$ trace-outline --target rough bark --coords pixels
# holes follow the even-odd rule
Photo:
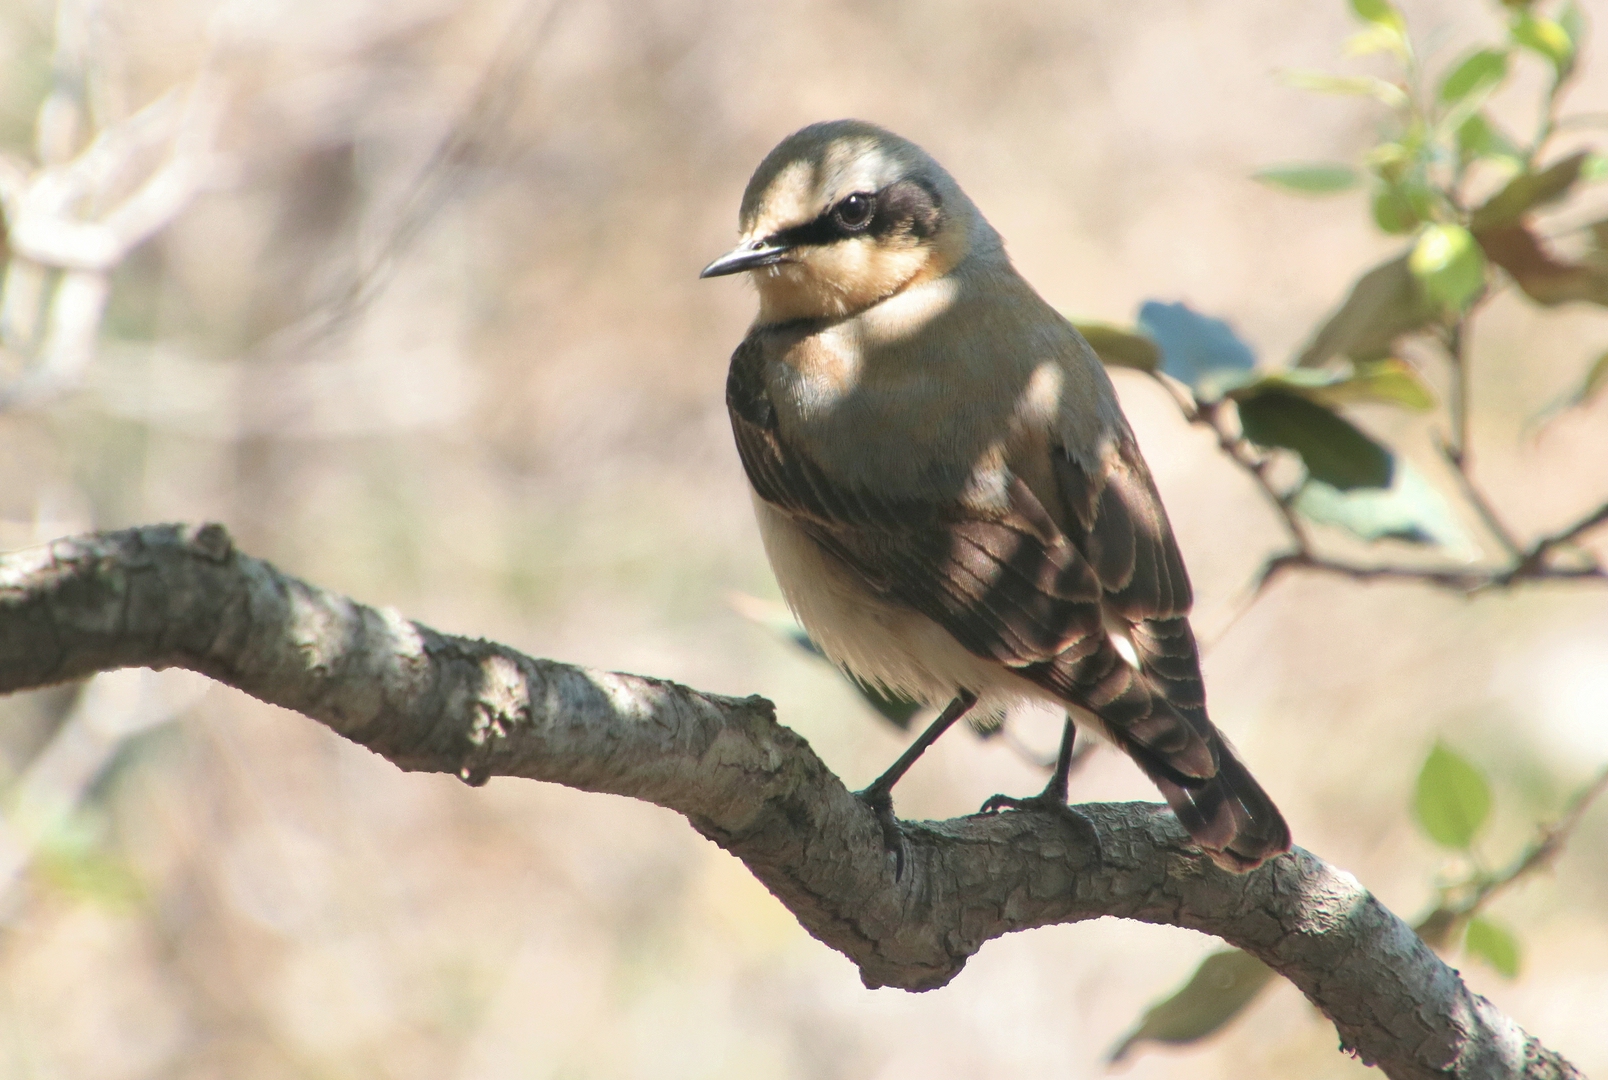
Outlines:
[[[235,549],[222,527],[154,527],[77,537],[0,558],[0,693],[43,686],[118,667],[185,667],[317,720],[408,770],[453,773],[474,784],[494,775],[520,776],[646,800],[682,813],[696,829],[742,860],[812,935],[857,963],[866,985],[925,990],[945,985],[986,941],[1014,930],[1108,916],[1190,927],[1239,945],[1288,978],[1336,1024],[1344,1048],[1396,1078],[1573,1078],[1580,1074],[1478,995],[1350,875],[1300,848],[1242,877],[1223,872],[1202,857],[1163,806],[1141,803],[1079,805],[1074,816],[1024,812],[901,824],[907,853],[899,876],[875,818],[761,697],[724,698],[652,678],[599,672],[528,657],[494,643],[451,636],[293,579]]]

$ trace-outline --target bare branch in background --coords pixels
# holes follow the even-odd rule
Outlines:
[[[0,160],[0,210],[5,220],[9,259],[0,288],[0,359],[10,354],[11,379],[0,383],[0,410],[37,407],[75,388],[94,355],[109,291],[110,275],[132,250],[168,225],[211,180],[217,169],[213,146],[226,95],[216,77],[204,71],[185,91],[172,90],[132,115],[104,128],[75,156],[72,151],[90,116],[81,99],[84,80],[81,35],[84,31],[64,4],[58,24],[55,88],[41,106],[37,128],[40,165],[34,169],[14,160]],[[159,163],[151,167],[148,159],[163,150]]]
[[[675,810],[748,867],[814,936],[856,962],[867,985],[923,990],[945,985],[986,941],[1014,930],[1112,916],[1183,926],[1221,936],[1288,977],[1335,1023],[1345,1047],[1394,1078],[1577,1077],[1578,1072],[1466,987],[1414,932],[1347,875],[1300,848],[1243,877],[1221,872],[1200,856],[1165,808],[1143,803],[1083,805],[1075,817],[1020,812],[900,825],[907,847],[904,875],[896,876],[875,817],[760,698],[721,698],[655,679],[597,672],[531,658],[490,642],[453,637],[301,582],[236,551],[222,527],[161,526],[67,539],[0,559],[0,691],[22,690],[126,666],[186,667],[320,721],[410,771],[451,772],[476,785],[495,775],[520,776],[636,798]]]
[[[527,0],[520,7],[462,109],[413,178],[370,251],[335,298],[273,335],[265,347],[267,351],[300,351],[343,326],[369,306],[385,288],[408,249],[444,207],[463,188],[473,169],[483,164],[482,155],[505,139],[510,121],[522,100],[535,56],[551,34],[565,8],[567,0]]]

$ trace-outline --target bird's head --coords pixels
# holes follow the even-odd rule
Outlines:
[[[813,124],[785,138],[759,165],[745,190],[740,211],[740,243],[701,271],[704,278],[751,271],[760,295],[760,323],[852,315],[916,283],[945,275],[971,254],[1000,249],[1000,240],[947,172],[917,145],[874,125],[852,119]]]

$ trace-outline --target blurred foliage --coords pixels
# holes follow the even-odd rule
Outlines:
[[[133,907],[146,898],[146,893],[132,867],[108,840],[105,814],[97,809],[86,809],[61,819],[40,838],[34,853],[34,871],[39,882],[68,896],[117,909]]]
[[[1491,805],[1490,785],[1483,774],[1463,758],[1438,742],[1426,760],[1417,779],[1413,809],[1416,821],[1427,835],[1438,844],[1454,849],[1467,850],[1486,821]]]
[[[1217,1031],[1247,1006],[1277,974],[1270,967],[1241,950],[1230,949],[1213,952],[1199,965],[1186,984],[1171,996],[1154,1004],[1134,1028],[1109,1052],[1108,1059],[1113,1065],[1123,1060],[1133,1048],[1145,1042],[1179,1045],[1195,1042]]]
[[[1457,552],[1466,550],[1470,538],[1446,498],[1424,478],[1412,463],[1396,457],[1392,465],[1393,476],[1387,487],[1367,487],[1344,490],[1313,477],[1301,486],[1290,503],[1291,509],[1309,521],[1339,527],[1367,541],[1390,539]]]
[[[1471,955],[1483,960],[1505,977],[1510,979],[1518,976],[1520,965],[1519,944],[1510,931],[1485,918],[1476,916],[1469,920],[1465,931],[1464,948]]]
[[[1446,457],[1464,477],[1460,499],[1506,541],[1510,535],[1464,472],[1467,407],[1465,341],[1480,303],[1509,282],[1543,308],[1577,300],[1608,307],[1608,220],[1580,228],[1590,247],[1573,261],[1554,254],[1533,216],[1570,198],[1605,172],[1604,160],[1595,150],[1578,150],[1543,164],[1560,122],[1560,101],[1580,53],[1585,24],[1575,2],[1521,4],[1508,9],[1506,39],[1470,50],[1433,77],[1419,61],[1401,12],[1388,0],[1350,0],[1363,29],[1346,43],[1349,55],[1386,54],[1398,65],[1397,79],[1296,71],[1285,81],[1307,91],[1370,98],[1390,111],[1378,143],[1363,156],[1363,173],[1344,163],[1304,163],[1265,168],[1254,179],[1302,195],[1350,192],[1369,176],[1371,221],[1382,232],[1409,238],[1406,250],[1363,273],[1287,369],[1263,369],[1227,323],[1174,304],[1146,303],[1130,336],[1154,340],[1161,359],[1137,366],[1116,354],[1142,355],[1137,344],[1109,328],[1093,344],[1108,361],[1177,379],[1186,415],[1217,428],[1224,450],[1263,481],[1270,498],[1302,520],[1341,527],[1365,541],[1396,540],[1454,551],[1467,539],[1446,499],[1392,445],[1369,434],[1343,414],[1356,403],[1425,413],[1437,404],[1422,374],[1401,352],[1414,337],[1440,347],[1453,389]],[[1418,772],[1411,816],[1429,839],[1461,855],[1474,868],[1439,886],[1440,903],[1417,924],[1422,938],[1439,950],[1461,947],[1510,979],[1520,970],[1520,945],[1514,933],[1479,912],[1496,893],[1552,859],[1584,807],[1602,788],[1603,780],[1578,797],[1563,825],[1550,826],[1503,872],[1484,871],[1474,857],[1474,844],[1489,820],[1493,799],[1486,773],[1448,746],[1437,741]],[[1262,963],[1232,948],[1209,955],[1182,988],[1156,1003],[1111,1055],[1117,1061],[1142,1042],[1189,1043],[1208,1037],[1240,1014],[1272,977]],[[1527,55],[1544,61],[1550,73],[1532,138],[1524,145],[1504,132],[1485,109],[1491,96],[1505,88]],[[1267,484],[1256,450],[1291,452],[1303,466],[1301,480],[1282,492]],[[1608,384],[1607,352],[1591,363],[1577,389],[1547,415],[1588,403]],[[1236,404],[1238,431],[1219,426],[1220,400]],[[1292,519],[1292,538],[1302,556],[1317,561]]]
[[[1167,303],[1152,300],[1143,302],[1138,313],[1138,327],[1154,341],[1160,355],[1158,371],[1182,383],[1208,393],[1256,366],[1255,354],[1226,321],[1197,313],[1182,303]]]
[[[1608,306],[1608,221],[1586,227],[1592,250],[1575,262],[1554,255],[1531,219],[1535,212],[1565,200],[1603,172],[1602,156],[1582,149],[1543,166],[1541,160],[1560,123],[1558,109],[1585,32],[1577,6],[1565,2],[1549,17],[1533,6],[1511,14],[1507,41],[1475,49],[1449,66],[1436,84],[1419,65],[1401,13],[1385,0],[1356,0],[1351,9],[1366,27],[1346,45],[1348,54],[1388,53],[1401,65],[1399,79],[1295,72],[1287,81],[1306,90],[1371,98],[1390,109],[1387,126],[1362,163],[1371,179],[1373,220],[1382,231],[1411,237],[1407,250],[1360,275],[1347,296],[1286,370],[1261,368],[1253,351],[1224,320],[1154,300],[1141,305],[1135,330],[1097,325],[1091,343],[1106,362],[1166,375],[1184,386],[1194,412],[1224,396],[1236,402],[1240,436],[1256,450],[1292,452],[1304,466],[1302,481],[1275,496],[1283,506],[1316,523],[1340,526],[1368,542],[1390,539],[1451,549],[1465,539],[1445,503],[1422,481],[1397,482],[1402,454],[1344,416],[1345,406],[1363,403],[1426,411],[1435,400],[1420,371],[1400,353],[1409,338],[1425,338],[1444,347],[1454,383],[1462,383],[1462,338],[1479,302],[1502,284],[1491,275],[1493,266],[1543,307],[1577,300]],[[1505,87],[1524,52],[1543,57],[1552,73],[1533,140],[1522,149],[1483,111],[1490,96]],[[1348,163],[1308,163],[1263,169],[1254,176],[1266,184],[1312,196],[1355,188],[1361,174]],[[1608,361],[1598,357],[1566,404],[1588,403],[1608,379]],[[1504,173],[1514,174],[1484,199],[1470,200],[1469,193]]]

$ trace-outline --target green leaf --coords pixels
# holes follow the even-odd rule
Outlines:
[[[1296,512],[1314,522],[1343,528],[1369,543],[1385,539],[1440,547],[1458,554],[1474,551],[1474,542],[1442,495],[1407,461],[1397,458],[1389,487],[1344,491],[1310,478],[1299,490],[1291,506]]]
[[[1326,406],[1354,403],[1389,404],[1422,411],[1432,408],[1436,399],[1411,364],[1394,357],[1350,365],[1345,368],[1296,368],[1275,372],[1250,372],[1240,381],[1226,389],[1225,395],[1238,401],[1247,400],[1263,392],[1276,389],[1285,390]]]
[[[1139,1023],[1107,1056],[1110,1063],[1122,1061],[1136,1045],[1146,1041],[1174,1045],[1192,1043],[1215,1033],[1242,1011],[1275,976],[1274,970],[1241,950],[1224,950],[1208,955],[1184,986],[1173,994],[1151,1006]]]
[[[1101,322],[1085,321],[1073,321],[1073,325],[1083,335],[1104,365],[1137,369],[1148,373],[1156,371],[1161,359],[1160,349],[1152,339],[1141,333]]]
[[[1432,840],[1448,848],[1466,850],[1487,818],[1490,808],[1491,796],[1487,780],[1479,769],[1442,743],[1437,742],[1424,763],[1417,780],[1413,809],[1417,821]]]
[[[1401,86],[1380,78],[1369,76],[1343,76],[1320,72],[1301,70],[1281,72],[1281,78],[1287,85],[1316,92],[1347,96],[1371,97],[1392,108],[1402,108],[1408,104],[1408,98]]]
[[[1406,31],[1406,25],[1402,13],[1386,0],[1351,0],[1352,11],[1362,20],[1404,36]]]
[[[1510,38],[1514,44],[1542,56],[1552,64],[1560,81],[1571,69],[1575,53],[1575,45],[1569,32],[1557,22],[1526,11],[1516,15],[1510,25]]]
[[[1342,51],[1345,56],[1363,56],[1383,52],[1393,52],[1399,55],[1406,55],[1406,40],[1398,33],[1387,28],[1371,25],[1366,28],[1348,37],[1343,44]]]
[[[1388,183],[1377,189],[1371,204],[1372,216],[1377,226],[1385,233],[1393,235],[1407,234],[1417,229],[1425,218],[1418,200],[1412,198],[1407,188],[1400,184]]]
[[[1398,183],[1404,179],[1418,160],[1423,146],[1416,139],[1411,147],[1404,142],[1387,140],[1379,143],[1369,150],[1365,158],[1368,165],[1380,178],[1390,183]]]
[[[1407,257],[1403,255],[1374,267],[1359,278],[1339,308],[1322,326],[1297,359],[1297,367],[1308,368],[1324,364],[1335,356],[1346,356],[1358,361],[1378,359],[1388,354],[1398,339],[1438,321],[1441,309],[1427,297],[1408,268]]]
[[[1520,947],[1517,940],[1509,930],[1480,916],[1475,916],[1469,920],[1465,934],[1464,945],[1468,953],[1483,960],[1505,977],[1511,979],[1518,975],[1520,967]]]
[[[1457,128],[1456,138],[1459,154],[1466,160],[1485,159],[1521,171],[1524,166],[1524,152],[1504,134],[1483,113],[1475,113],[1464,120]]]
[[[1473,212],[1470,228],[1476,233],[1518,222],[1527,212],[1564,197],[1579,179],[1590,155],[1583,150],[1558,161],[1540,172],[1527,172],[1515,178]]]
[[[1195,311],[1185,304],[1147,300],[1140,306],[1137,322],[1161,350],[1160,371],[1209,396],[1215,396],[1223,383],[1233,381],[1255,367],[1255,353],[1227,322]]]
[[[1432,224],[1423,228],[1407,263],[1428,296],[1451,309],[1461,309],[1483,288],[1485,281],[1485,259],[1481,248],[1469,231],[1461,226],[1452,224]]]
[[[1246,438],[1261,446],[1289,449],[1300,455],[1310,477],[1343,491],[1361,487],[1381,488],[1390,484],[1395,466],[1391,453],[1342,417],[1322,405],[1284,389],[1270,389],[1237,402],[1241,425]]]
[[[1416,411],[1428,411],[1434,407],[1436,397],[1413,366],[1398,358],[1388,357],[1380,360],[1358,363],[1352,375],[1308,394],[1325,404],[1362,403],[1392,404]]]
[[[1466,58],[1444,78],[1439,90],[1440,101],[1449,105],[1458,103],[1473,94],[1491,90],[1507,76],[1508,59],[1506,51],[1491,49],[1480,49]]]
[[[1319,163],[1270,166],[1253,173],[1253,179],[1268,185],[1307,195],[1324,195],[1342,192],[1355,187],[1360,180],[1356,170],[1342,164]]]
[[[1584,301],[1608,307],[1608,267],[1591,259],[1577,263],[1560,261],[1544,248],[1536,235],[1523,224],[1516,223],[1481,231],[1477,235],[1480,244],[1489,259],[1508,273],[1530,299],[1544,306],[1554,306],[1573,301]]]
[[[1558,24],[1569,40],[1571,55],[1577,55],[1585,33],[1584,21],[1579,7],[1574,0],[1568,0],[1559,11]]]

